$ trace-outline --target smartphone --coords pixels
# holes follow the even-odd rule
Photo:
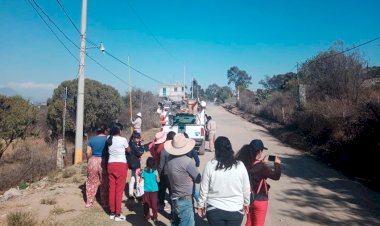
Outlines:
[[[276,156],[272,155],[269,155],[268,160],[269,161],[275,161]]]

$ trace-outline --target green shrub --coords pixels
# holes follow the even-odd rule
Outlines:
[[[37,221],[33,214],[30,212],[26,212],[16,211],[18,212],[14,212],[7,215],[7,225],[10,226],[35,226],[37,225]]]
[[[24,189],[28,188],[28,184],[26,183],[21,183],[19,186],[20,191],[21,190],[25,190]]]

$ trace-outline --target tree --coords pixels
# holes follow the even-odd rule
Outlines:
[[[218,85],[214,83],[214,84],[209,85],[207,89],[205,91],[205,95],[206,99],[212,101],[216,98],[217,98],[217,95],[220,89],[221,89]]]
[[[193,92],[193,97],[195,98],[199,98],[201,99],[205,97],[205,93],[201,86],[198,82],[198,81],[194,79],[192,85],[190,89],[191,92]]]
[[[283,74],[273,75],[272,77],[266,76],[265,80],[262,80],[258,83],[260,84],[268,91],[272,92],[275,91],[287,91],[291,89],[292,88],[294,88],[297,83],[297,74],[292,72],[287,72],[289,73]]]
[[[236,66],[232,66],[227,72],[228,85],[230,85],[232,83],[234,84],[236,92],[237,92],[237,99],[239,99],[239,92],[247,88],[252,83],[251,79],[252,79],[251,75],[250,77],[247,72],[243,70],[241,70]]]
[[[94,80],[86,79],[85,82],[84,109],[84,131],[88,132],[94,129],[101,124],[110,124],[117,118],[121,110],[122,102],[121,98],[117,90],[110,86],[98,82]],[[75,130],[77,90],[77,80],[63,81],[54,91],[53,96],[48,101],[48,113],[47,118],[48,124],[52,131],[52,136],[57,137],[62,131],[62,114],[64,106],[64,91],[66,86],[68,89],[66,123],[66,133],[70,134],[74,134]]]
[[[0,159],[5,151],[14,140],[20,138],[25,139],[31,132],[32,127],[37,124],[37,117],[38,109],[20,96],[10,97],[0,96]]]
[[[159,121],[159,115],[156,111],[157,109],[157,105],[159,101],[158,95],[154,95],[151,91],[144,91],[140,89],[132,89],[132,111],[134,115],[131,117],[136,118],[135,113],[141,112],[143,121],[142,125],[142,129],[149,129],[160,125],[158,123]],[[130,124],[130,104],[129,91],[122,97],[124,105],[123,108],[122,113],[119,118],[119,122],[123,124]]]
[[[226,100],[231,97],[233,93],[232,92],[230,88],[231,87],[225,86],[223,86],[217,93],[216,97],[224,103],[225,101]]]
[[[340,53],[333,48],[330,51],[322,52],[316,56],[302,64],[300,71],[301,82],[308,86],[308,96],[313,99],[323,100],[327,98],[340,99],[344,99],[355,102],[358,100],[362,79],[361,75],[364,63],[360,56],[355,52],[346,54]]]

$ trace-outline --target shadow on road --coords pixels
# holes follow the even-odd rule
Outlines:
[[[348,179],[334,170],[322,165],[308,156],[302,155],[288,155],[282,158],[282,173],[291,179],[291,183],[289,187],[282,191],[280,196],[276,196],[279,202],[287,203],[289,207],[285,210],[281,210],[281,214],[290,218],[295,218],[300,221],[325,225],[369,225],[380,224],[380,201],[379,194],[371,190],[359,183]]]

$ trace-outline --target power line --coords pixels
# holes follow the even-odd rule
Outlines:
[[[88,57],[93,61],[99,66],[112,75],[116,78],[120,80],[122,82],[130,87],[130,84],[121,78],[110,70],[104,66],[92,57],[86,53],[87,57]]]
[[[147,78],[151,79],[151,80],[156,82],[160,84],[164,84],[162,82],[148,75],[133,67],[123,61],[110,53],[106,51],[104,52],[111,57],[124,65],[128,67],[134,71]]]
[[[36,8],[31,1],[36,2],[32,0],[28,0],[28,1],[32,7],[50,30],[58,40],[73,57],[79,62],[78,58],[74,56],[74,55],[67,47],[62,41],[51,27]],[[86,53],[87,56],[99,66],[112,75],[127,85],[130,86],[130,84],[124,80],[107,68],[100,63],[92,57]],[[60,29],[58,28],[61,32],[61,33],[65,33]],[[53,23],[54,23],[51,19],[49,20]],[[48,14],[44,13],[45,16],[48,16],[46,15]],[[77,45],[76,47],[79,49],[79,48]],[[40,6],[39,9],[41,9]],[[66,37],[69,39],[67,36]],[[55,26],[57,27],[57,25]]]
[[[164,47],[162,43],[159,41],[155,35],[143,20],[142,18],[137,12],[134,8],[129,1],[130,0],[128,0],[126,1],[128,5],[133,12],[151,36],[164,51],[175,60],[178,60],[168,49]]]
[[[138,73],[158,83],[162,84],[162,82],[161,82],[133,67],[127,64],[120,59],[113,55],[107,51],[105,51],[105,53],[121,63],[126,66]],[[59,0],[57,0],[57,2],[60,6],[62,10],[70,21],[76,30],[80,33],[79,29],[77,27],[67,12],[62,4]],[[94,43],[94,42],[87,38],[85,40],[95,47],[99,48],[99,46]],[[101,67],[115,76],[112,72],[105,68],[104,67],[104,66],[99,64],[99,62],[95,62]],[[57,28],[58,29],[63,33],[64,32],[60,29],[58,27],[54,22],[52,22]],[[66,38],[73,43],[69,38],[65,35]],[[48,20],[53,21],[48,17],[46,13],[44,14],[50,19]],[[74,44],[78,49],[80,48],[78,46]],[[117,75],[116,77],[119,79],[120,79]],[[85,55],[89,56],[88,54]]]
[[[63,31],[50,17],[39,5],[35,0],[32,0],[33,2],[39,9],[48,19],[61,33],[64,37],[76,47],[79,49],[80,49],[78,45],[69,38]]]
[[[61,3],[60,0],[56,0],[62,10],[71,23],[78,32],[79,34],[80,32],[79,28],[75,25],[75,24],[65,9]]]
[[[61,0],[56,0],[56,1],[59,5],[61,9],[64,13],[65,15],[73,26],[78,33],[80,34],[80,30],[79,29],[74,22],[67,11],[63,5],[60,1]],[[86,42],[87,41],[92,45],[95,47],[99,47],[95,43],[90,40],[86,38]]]
[[[352,47],[339,52],[333,53],[335,54],[328,55],[310,62],[311,63],[317,63],[318,61],[327,59],[331,57],[334,57],[338,55],[343,54],[345,53],[353,50],[368,44],[378,40],[380,39],[380,36],[377,37],[372,39],[365,42],[359,44]],[[291,70],[291,71],[296,67],[297,67],[298,62]]]
[[[61,44],[75,60],[79,62],[79,60],[69,49],[58,36],[55,32],[43,17],[30,0],[27,0],[28,2],[38,15],[45,24],[53,34],[56,38]]]

